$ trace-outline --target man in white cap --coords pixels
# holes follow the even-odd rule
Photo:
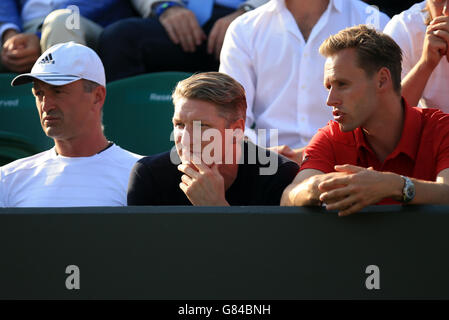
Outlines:
[[[55,145],[52,149],[27,158],[17,160],[0,168],[0,207],[56,207],[79,206],[126,206],[126,194],[128,179],[132,166],[141,157],[120,148],[105,138],[102,127],[102,109],[106,96],[104,67],[98,55],[91,48],[72,42],[56,44],[44,52],[35,63],[30,73],[22,74],[13,79],[12,86],[33,82],[32,92],[35,97],[41,125],[46,135],[53,138]]]

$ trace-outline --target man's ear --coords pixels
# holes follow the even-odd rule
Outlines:
[[[245,128],[245,121],[241,118],[237,120],[232,123],[231,122],[230,128],[234,130],[239,129],[241,129],[243,132]]]
[[[97,105],[103,106],[105,100],[106,94],[106,88],[103,86],[100,85],[95,88],[93,93],[94,95],[94,104]]]
[[[376,86],[378,90],[383,91],[390,89],[392,89],[393,83],[392,85],[392,80],[391,73],[389,69],[385,67],[383,67],[377,72],[376,77]]]
[[[235,139],[233,139],[233,144],[238,143],[244,138],[245,122],[242,118],[241,118],[231,123],[229,127],[233,130],[233,135]]]

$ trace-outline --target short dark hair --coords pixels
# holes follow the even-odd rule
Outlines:
[[[90,93],[97,87],[101,85],[99,83],[89,80],[85,79],[81,79],[83,80],[83,87],[85,92]]]
[[[384,67],[388,68],[391,74],[394,89],[399,95],[401,92],[402,52],[397,43],[389,36],[383,33],[365,25],[359,25],[344,29],[326,39],[320,46],[319,51],[323,56],[328,57],[333,55],[342,50],[352,48],[356,50],[358,59],[358,66],[364,70],[369,77]]]
[[[223,73],[217,72],[206,72],[196,74],[188,78],[179,82],[178,83],[172,95],[174,105],[180,98],[196,99],[212,103],[217,107],[217,111],[231,123],[241,119],[246,120],[246,110],[247,106],[245,92],[243,86],[231,77]]]

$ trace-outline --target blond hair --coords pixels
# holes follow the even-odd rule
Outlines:
[[[179,100],[183,98],[192,99],[196,99],[212,103],[216,106],[219,114],[228,120],[228,124],[234,122],[240,119],[246,120],[246,108],[247,108],[245,92],[243,86],[231,77],[225,74],[218,72],[205,72],[196,74],[188,78],[179,82],[178,83],[172,95],[174,105]]]
[[[328,57],[333,55],[342,50],[352,48],[356,50],[357,54],[357,65],[364,70],[369,78],[383,67],[388,68],[391,74],[394,89],[399,95],[401,91],[402,53],[401,49],[391,37],[385,34],[365,25],[350,27],[342,30],[336,34],[332,35],[321,44],[319,51],[323,56]]]

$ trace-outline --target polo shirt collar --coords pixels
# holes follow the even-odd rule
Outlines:
[[[370,146],[367,143],[364,136],[363,130],[359,127],[354,130],[354,132],[355,142],[358,150],[360,151],[360,149],[364,148],[368,150],[371,150]]]
[[[395,149],[392,154],[392,156],[395,156],[401,152],[408,155],[412,160],[416,159],[417,152],[419,145],[420,138],[422,129],[422,120],[421,113],[417,110],[408,105],[408,104],[404,98],[402,98],[403,103],[404,107],[405,119],[400,141]]]
[[[397,146],[393,151],[386,159],[397,157],[401,152],[407,155],[414,161],[416,157],[420,139],[422,127],[422,120],[420,112],[414,108],[408,105],[408,104],[404,98],[402,98],[402,103],[404,110],[404,125],[402,131],[400,140]],[[368,150],[372,150],[366,141],[363,132],[362,128],[355,128],[354,133],[355,139],[358,151],[359,149],[364,148]]]

